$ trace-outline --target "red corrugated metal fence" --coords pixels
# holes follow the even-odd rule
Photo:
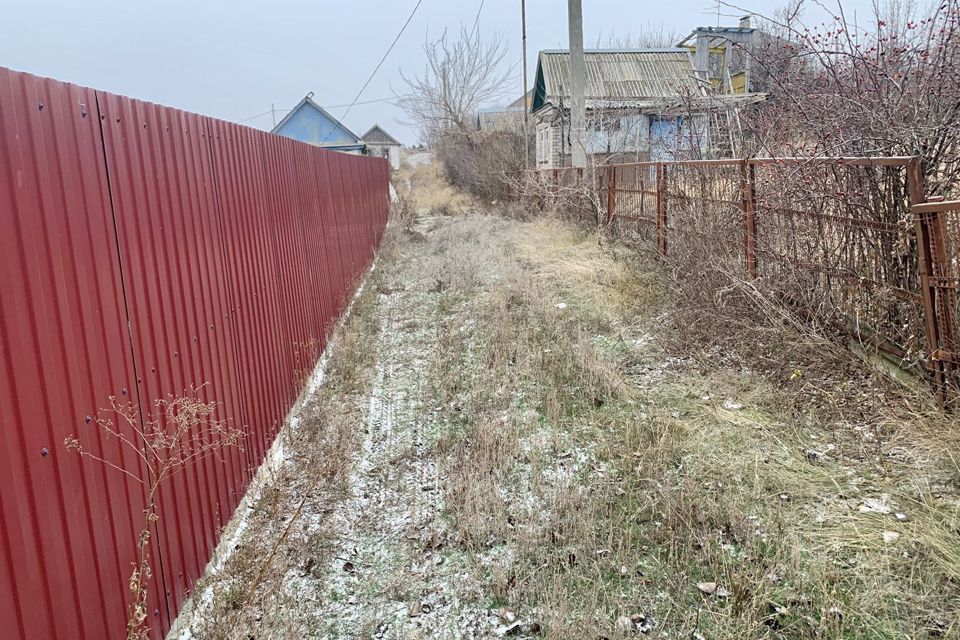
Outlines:
[[[161,492],[157,527],[150,545],[155,570],[149,611],[155,637],[167,629],[211,556],[219,531],[227,523],[324,345],[326,337],[373,258],[387,220],[389,169],[386,160],[341,155],[230,123],[0,68],[0,629],[11,638],[102,638],[123,636],[127,588],[145,501],[142,486],[122,474],[66,451],[63,439],[77,433],[99,454],[139,473],[137,458],[97,430],[96,418],[115,396],[148,410],[153,400],[196,386],[205,400],[219,402],[220,416],[248,430],[247,446],[207,460],[176,476]]]

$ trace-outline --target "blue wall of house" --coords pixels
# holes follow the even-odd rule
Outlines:
[[[336,146],[363,146],[360,142],[338,123],[329,118],[310,104],[305,104],[297,111],[276,131],[277,134],[315,145]]]

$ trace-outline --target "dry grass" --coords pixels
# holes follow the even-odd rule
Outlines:
[[[473,199],[452,187],[446,179],[438,163],[431,163],[412,164],[405,159],[399,171],[394,175],[394,183],[399,193],[406,195],[412,199],[415,210],[421,214],[438,215],[448,215],[472,209],[476,206]]]
[[[233,536],[235,544],[217,571],[208,573],[195,588],[202,611],[190,617],[193,637],[214,639],[311,637],[316,628],[316,612],[299,600],[296,584],[301,577],[321,577],[335,546],[323,522],[344,496],[353,451],[362,432],[363,410],[372,382],[378,326],[373,311],[378,290],[384,286],[382,268],[374,271],[344,324],[335,333],[323,385],[297,413],[299,423],[280,432],[285,461],[273,467],[247,494],[248,503],[241,530]],[[391,225],[385,237],[380,260],[394,258],[401,233],[399,225]]]
[[[960,474],[957,424],[879,374],[854,366],[849,354],[762,311],[727,345],[716,336],[737,326],[730,318],[699,317],[688,327],[656,264],[606,237],[546,219],[523,221],[478,213],[420,219],[413,234],[391,226],[374,279],[343,332],[319,400],[306,411],[298,442],[287,445],[302,458],[270,479],[251,510],[249,531],[222,571],[205,585],[216,595],[203,637],[310,637],[312,611],[284,586],[329,565],[332,542],[322,526],[302,527],[290,513],[328,514],[339,499],[370,381],[377,322],[368,297],[389,289],[391,269],[405,253],[418,255],[416,285],[439,295],[436,311],[416,319],[420,331],[430,322],[437,346],[426,367],[423,435],[434,453],[453,536],[444,539],[445,553],[467,554],[490,607],[517,610],[522,636],[567,639],[627,637],[641,631],[662,638],[845,638],[960,637]],[[419,166],[408,177],[420,210],[449,200],[432,167]],[[773,345],[750,354],[749,336]],[[714,336],[684,344],[674,339],[683,328],[685,337]],[[404,600],[408,584],[390,586]],[[713,594],[697,587],[715,582]]]
[[[834,375],[821,375],[822,343],[787,326],[768,326],[789,349],[789,376],[776,369],[752,371],[731,356],[674,350],[671,297],[660,284],[656,268],[600,237],[549,220],[522,223],[474,215],[445,226],[420,249],[433,253],[436,277],[445,294],[437,329],[442,355],[429,374],[442,428],[437,448],[449,473],[445,499],[463,545],[485,577],[491,606],[509,605],[551,638],[623,637],[624,616],[642,614],[661,637],[953,637],[958,636],[960,527],[956,425],[870,371],[850,380],[851,356],[831,350]],[[719,591],[707,595],[696,585],[712,581]]]

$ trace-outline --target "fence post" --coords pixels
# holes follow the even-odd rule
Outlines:
[[[657,242],[659,253],[664,256],[668,255],[667,217],[666,196],[666,165],[658,162],[655,166],[656,192],[658,241]]]
[[[924,314],[924,323],[928,346],[927,366],[934,372],[942,403],[946,398],[946,375],[944,364],[937,356],[940,346],[940,338],[939,331],[941,324],[938,312],[936,288],[932,277],[936,272],[933,262],[934,258],[932,249],[931,236],[930,214],[913,212],[918,256],[918,270]],[[922,179],[920,159],[916,157],[911,159],[907,167],[907,186],[911,208],[927,202]]]
[[[957,331],[954,314],[956,307],[956,291],[952,285],[942,286],[940,278],[950,278],[951,259],[948,249],[948,231],[945,219],[945,211],[931,212],[928,222],[928,235],[930,242],[933,280],[931,284],[939,299],[939,304],[934,305],[938,315],[938,338],[940,342],[940,349],[955,350],[955,338]],[[954,354],[950,353],[943,359],[946,369],[952,370]],[[942,201],[942,197],[937,198]]]
[[[595,190],[596,202],[601,203],[604,196],[605,190],[606,170],[603,171],[597,170],[595,174],[596,182],[595,186],[596,192]]]
[[[616,198],[616,169],[615,165],[607,165],[606,169],[607,183],[607,225],[611,224],[615,214]]]
[[[755,166],[747,159],[742,159],[740,165],[742,209],[744,218],[744,229],[745,267],[748,278],[753,279],[757,278],[756,239],[755,185]]]
[[[942,279],[951,276],[951,257],[948,247],[948,231],[945,219],[946,211],[935,211],[928,220],[928,236],[930,241],[932,270],[931,287],[935,293],[934,307],[937,314],[938,350],[933,356],[939,361],[943,376],[943,390],[941,396],[945,407],[951,406],[955,407],[958,397],[951,392],[951,388],[956,391],[958,369],[956,340],[957,332],[955,313],[957,306],[955,285]]]

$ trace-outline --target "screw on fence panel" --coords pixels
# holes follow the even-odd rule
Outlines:
[[[740,173],[742,208],[744,219],[744,235],[745,265],[747,276],[752,279],[757,278],[756,243],[755,183],[755,166],[748,163],[748,159],[743,159],[739,166]]]
[[[663,163],[659,163],[655,166],[657,209],[658,249],[661,255],[665,256],[668,255],[667,219],[666,194],[666,165]]]
[[[928,346],[927,365],[934,373],[941,401],[946,402],[946,378],[945,363],[935,358],[940,344],[938,315],[936,301],[936,290],[931,276],[935,272],[931,248],[929,219],[927,215],[913,212],[917,242],[919,276],[924,314],[924,323]],[[912,158],[907,166],[907,184],[911,208],[924,204],[926,200],[922,177],[920,159]]]

